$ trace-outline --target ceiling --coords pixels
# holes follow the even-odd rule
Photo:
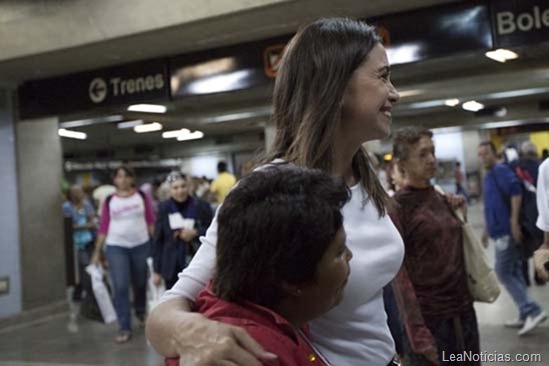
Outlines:
[[[398,65],[392,68],[392,81],[403,96],[392,117],[395,125],[421,124],[430,128],[441,127],[479,128],[483,123],[496,122],[532,123],[549,130],[549,110],[539,108],[540,101],[549,100],[549,43],[515,49],[520,57],[504,64],[488,59],[481,53],[464,54],[457,57],[434,59],[417,63]],[[371,16],[398,12],[451,1],[357,1],[353,0],[327,1],[302,0],[282,3],[278,5],[186,25],[185,27],[174,27],[95,44],[34,56],[0,62],[0,80],[16,83],[34,78],[54,76],[119,64],[125,62],[178,54],[270,37],[294,32],[298,25],[320,16],[342,15]],[[114,109],[98,113],[61,116],[62,121],[121,114],[126,120],[139,119],[162,122],[165,131],[183,128],[203,131],[207,137],[261,134],[268,120],[271,87],[264,87],[250,90],[190,98],[169,103],[167,113],[162,115],[132,113]],[[88,139],[84,141],[63,139],[64,152],[98,151],[140,145],[159,146],[173,142],[162,139],[159,132],[136,135],[132,130],[118,130],[115,123],[100,123],[74,129],[88,133]],[[436,105],[452,97],[462,101],[474,99],[490,107],[505,107],[507,112],[504,116],[481,115],[444,105]],[[224,122],[209,122],[215,117],[226,115],[236,116],[245,112],[248,117]],[[420,108],[425,101],[434,106]]]

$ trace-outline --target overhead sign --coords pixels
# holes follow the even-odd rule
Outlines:
[[[391,64],[402,64],[440,57],[452,56],[459,53],[479,51],[492,48],[492,40],[489,10],[487,5],[477,2],[473,3],[464,3],[449,4],[403,13],[393,14],[367,20],[376,26],[379,33],[383,37]]]
[[[269,39],[190,54],[174,58],[170,60],[171,79],[170,84],[173,98],[183,98],[183,97],[241,90],[270,84],[277,71],[284,46],[290,39],[292,35],[286,35]]]
[[[22,119],[65,114],[73,112],[80,112],[99,107],[123,106],[148,101],[169,100],[169,85],[166,65],[164,60],[156,60],[131,64],[89,72],[75,74],[54,78],[28,82],[19,87],[20,115]]]
[[[492,23],[494,38],[496,48],[509,48],[522,46],[524,45],[549,41],[549,1],[545,0],[515,0],[501,1],[493,0],[491,4],[492,19]]]

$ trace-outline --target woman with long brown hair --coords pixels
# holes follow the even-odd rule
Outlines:
[[[301,29],[288,45],[276,80],[273,103],[277,133],[272,148],[263,163],[284,162],[311,168],[317,168],[344,179],[351,192],[351,199],[341,210],[347,235],[346,243],[354,255],[345,297],[337,307],[311,323],[312,342],[333,365],[359,365],[384,366],[393,363],[394,344],[387,325],[381,290],[394,277],[401,265],[403,254],[402,239],[386,213],[388,198],[372,168],[363,145],[366,141],[384,138],[390,134],[392,105],[400,98],[390,80],[390,69],[385,50],[373,27],[359,21],[338,18],[319,20]],[[211,321],[190,312],[196,295],[211,277],[215,264],[215,245],[217,238],[217,222],[215,218],[197,255],[159,306],[151,314],[147,331],[149,339],[158,351],[166,356],[181,355],[181,365],[261,365],[261,359],[277,356],[265,352],[242,329]]]

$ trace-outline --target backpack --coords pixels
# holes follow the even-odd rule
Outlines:
[[[526,168],[520,165],[520,163],[515,166],[514,171],[517,177],[522,184],[522,200],[520,209],[519,220],[524,237],[524,244],[525,253],[529,258],[533,253],[537,249],[543,241],[543,233],[536,225],[538,214],[536,199],[536,188],[532,177]]]

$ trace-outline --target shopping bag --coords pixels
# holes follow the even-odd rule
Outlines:
[[[94,296],[96,300],[104,322],[107,324],[111,323],[117,320],[116,313],[111,299],[110,294],[104,281],[104,272],[102,267],[91,264],[86,267],[86,271],[90,274]]]
[[[155,285],[153,281],[153,275],[154,271],[153,266],[153,260],[150,256],[147,260],[148,269],[147,294],[147,311],[148,313],[159,303],[162,296],[166,289],[164,283],[162,283],[158,286]]]
[[[454,210],[455,214],[461,222],[463,238],[463,252],[466,271],[468,288],[475,301],[493,303],[498,297],[501,291],[495,274],[488,262],[482,245],[476,236],[471,226],[464,219],[462,213],[458,210]]]

